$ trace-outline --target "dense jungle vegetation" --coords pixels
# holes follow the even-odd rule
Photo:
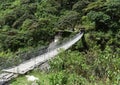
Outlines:
[[[40,79],[38,85],[120,85],[120,0],[0,0],[0,69],[7,67],[11,64],[14,64],[10,61],[14,60],[13,61],[15,65],[21,59],[20,53],[32,52],[35,49],[40,48],[43,46],[47,46],[53,39],[56,34],[60,31],[64,32],[64,36],[67,31],[72,31],[71,34],[74,34],[74,32],[79,32],[80,29],[85,29],[84,37],[67,51],[60,53],[55,59],[50,61],[49,63],[51,67],[49,72],[42,72],[37,69],[27,74],[34,75]],[[25,85],[28,83],[24,76],[22,76],[13,80],[10,85]],[[14,61],[16,58],[18,61]],[[22,54],[22,58],[24,57]]]

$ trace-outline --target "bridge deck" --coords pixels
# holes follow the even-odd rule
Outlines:
[[[56,55],[61,51],[58,50],[62,49],[66,50],[67,49],[77,42],[80,38],[81,40],[81,38],[83,35],[83,33],[80,33],[78,34],[69,41],[68,41],[65,43],[64,43],[60,46],[55,49],[52,50],[48,52],[36,57],[37,58],[33,58],[15,67],[8,69],[1,70],[4,72],[7,72],[5,73],[0,75],[0,83],[1,81],[5,81],[9,80],[14,77],[18,75],[16,74],[24,74],[30,70],[34,69],[35,67],[46,61],[50,59]]]
[[[1,71],[8,72],[21,74],[24,74],[28,71],[33,69],[35,67],[46,61],[54,56],[58,53],[57,50],[53,50],[55,51],[52,51],[37,57],[27,61],[26,62],[19,65],[15,67],[9,69],[5,69]]]
[[[0,74],[0,85],[4,84],[4,82],[11,80],[13,78],[18,76],[18,74],[10,73],[4,73]]]

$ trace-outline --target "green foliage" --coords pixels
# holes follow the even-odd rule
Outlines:
[[[96,29],[101,30],[99,29],[103,29],[104,32],[107,28],[108,29],[110,22],[109,21],[111,20],[110,16],[105,14],[102,12],[96,12],[92,11],[87,14],[88,18],[89,19],[93,21],[93,23],[94,21],[96,25]]]
[[[89,3],[89,1],[87,0],[81,0],[79,1],[73,5],[73,10],[75,10],[81,13],[82,13],[82,11]]]
[[[61,72],[57,73],[56,73],[50,76],[49,81],[50,79],[50,84],[53,85],[58,85],[56,84],[61,85],[65,85],[67,82],[67,75],[65,73]]]
[[[102,12],[97,12],[91,11],[90,14],[89,12],[87,16],[93,21],[98,21],[106,23],[107,22],[110,20],[110,17]]]
[[[49,12],[46,12],[46,14],[45,18],[43,15],[36,16],[40,10],[42,10],[44,7],[42,9],[40,8],[39,7],[38,2],[29,0],[25,1],[20,1],[16,0],[18,1],[9,2],[10,4],[10,8],[9,6],[6,10],[2,10],[1,16],[3,16],[4,17],[0,18],[0,24],[1,32],[4,31],[6,32],[1,34],[5,35],[4,36],[5,40],[2,39],[2,35],[0,40],[1,42],[1,49],[5,50],[10,49],[12,51],[16,51],[20,48],[23,48],[27,46],[33,46],[33,42],[35,47],[40,44],[44,45],[43,44],[42,42],[45,40],[46,43],[45,44],[49,42],[51,38],[54,34],[54,28],[53,30],[54,25],[54,21],[58,20],[57,19],[57,16],[47,14]],[[49,2],[45,2],[49,4],[50,4],[50,6],[44,10],[46,10],[51,7],[51,5]],[[14,32],[14,29],[16,29],[16,32]],[[45,32],[46,36],[45,38],[44,34]],[[43,4],[44,2],[42,2],[43,6],[45,4]],[[46,42],[46,38],[48,39]],[[19,4],[21,5],[16,5]],[[6,44],[3,44],[4,43]]]
[[[62,30],[68,29],[73,30],[78,21],[79,21],[80,17],[79,13],[78,13],[74,11],[69,11],[69,12],[62,16],[60,17],[63,17],[59,19],[57,23],[57,27]]]
[[[109,17],[110,15],[112,20],[111,21],[110,27],[114,29],[112,30],[116,29],[119,29],[119,21],[118,23],[120,16],[119,17],[120,13],[120,9],[119,11],[120,7],[120,1],[118,0],[108,0],[105,5],[107,7],[103,8],[105,9],[105,13],[109,15]]]
[[[119,75],[119,71],[120,67],[119,69],[120,63],[118,62],[119,60],[119,55],[117,55],[118,53],[113,54],[111,51],[112,50],[108,47],[106,47],[104,52],[95,50],[99,48],[97,48],[91,49],[91,50],[86,53],[88,54],[84,54],[77,52],[72,52],[70,51],[63,53],[57,57],[51,62],[51,66],[52,72],[58,72],[63,70],[65,72],[72,74],[76,73],[78,75],[82,75],[82,77],[84,77],[89,80],[95,82],[96,79],[99,78],[103,78],[103,80],[109,78],[109,80],[110,80],[114,83],[118,84],[119,76],[116,80],[116,76]],[[92,78],[94,75],[94,79]],[[116,63],[116,64],[113,63],[117,62]],[[67,73],[66,75],[68,75]]]
[[[81,28],[85,28],[85,30],[91,30],[95,28],[95,22],[91,21],[88,17],[89,16],[82,16],[81,21],[81,26],[80,24]]]
[[[97,10],[95,11],[101,10],[104,5],[104,3],[107,1],[102,0],[98,0],[96,1],[95,1],[91,3],[89,3],[87,7],[84,9],[82,9],[86,12],[87,11],[93,10]]]
[[[0,54],[0,70],[5,69],[3,68],[7,68],[11,66],[16,65],[17,60],[16,63],[14,60],[16,56],[14,53],[9,50],[8,51],[8,52],[1,51]]]

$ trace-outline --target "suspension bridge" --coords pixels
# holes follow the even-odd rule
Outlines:
[[[0,74],[0,85],[4,85],[4,83],[5,83],[16,77],[21,74],[24,74],[38,66],[40,66],[40,65],[54,57],[61,52],[60,50],[62,49],[67,50],[68,49],[78,41],[80,40],[84,33],[82,32],[81,32],[77,34],[66,42],[65,42],[53,49],[46,52],[41,55],[38,56],[34,58],[31,58],[31,59],[24,62],[17,66],[6,69],[3,69],[2,72],[4,72]]]

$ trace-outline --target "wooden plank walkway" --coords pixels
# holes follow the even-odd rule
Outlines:
[[[83,33],[78,33],[78,34],[69,41],[68,41],[65,43],[64,43],[60,46],[48,52],[36,57],[37,58],[33,58],[25,62],[24,62],[21,64],[15,67],[7,69],[4,69],[1,71],[6,72],[6,73],[0,75],[0,82],[3,81],[7,81],[11,79],[19,74],[24,74],[29,71],[33,69],[41,64],[46,61],[52,58],[57,55],[60,51],[58,51],[62,49],[66,50],[72,46],[74,44],[80,39],[81,39],[81,38],[83,35]]]

